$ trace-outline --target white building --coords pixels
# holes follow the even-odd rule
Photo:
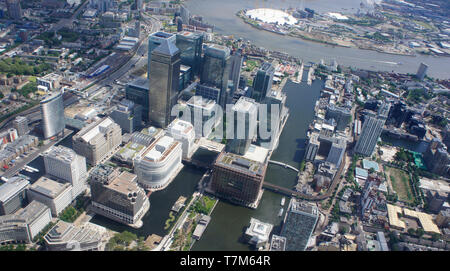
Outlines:
[[[3,216],[0,216],[0,244],[11,242],[20,242],[31,243],[32,241],[46,225],[50,223],[52,218],[50,210],[47,206],[37,201],[33,201],[23,209],[19,210],[17,213]]]
[[[176,140],[182,143],[182,158],[188,158],[192,155],[193,147],[194,147],[195,133],[193,126],[190,122],[184,121],[177,118],[169,125],[167,129],[168,135],[172,137]]]
[[[273,228],[272,224],[262,222],[254,218],[251,218],[250,222],[250,226],[246,229],[245,234],[246,237],[248,241],[251,245],[253,245],[258,248],[265,245],[269,241],[269,237],[271,232]]]
[[[52,90],[56,89],[60,87],[60,82],[62,78],[63,77],[59,75],[54,73],[52,73],[45,75],[46,76],[36,78],[37,85],[39,86],[43,86],[50,90]]]
[[[39,178],[35,183],[31,185],[28,191],[28,198],[31,200],[36,200],[48,206],[51,210],[52,215],[55,217],[59,215],[72,201],[72,186],[67,183],[60,183],[48,178],[43,176],[44,177]]]
[[[134,158],[134,168],[138,177],[138,181],[145,189],[162,189],[166,187],[175,176],[176,174],[183,166],[181,162],[182,158],[182,150],[181,143],[168,136],[164,136],[154,141],[151,145],[146,148]]]
[[[76,154],[72,149],[62,146],[54,146],[42,154],[43,155],[46,173],[58,178],[71,184],[73,188],[72,193],[72,201],[86,189],[86,181],[87,177],[86,160],[83,156]]]
[[[119,125],[114,122],[109,116],[85,127],[75,135],[73,137],[73,148],[75,152],[85,157],[87,162],[92,165],[96,165],[100,163],[108,157],[117,151],[122,141],[122,131]]]
[[[76,226],[73,224],[60,220],[44,237],[44,239],[47,250],[52,251],[65,251],[69,250],[82,251],[96,251],[100,249],[102,243],[102,239],[106,233],[106,230],[102,229],[95,225],[88,222],[81,226]]]

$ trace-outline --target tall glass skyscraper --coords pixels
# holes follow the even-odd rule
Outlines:
[[[63,92],[58,92],[51,94],[43,99],[40,103],[40,108],[42,119],[42,127],[44,138],[49,138],[64,132],[65,126],[64,111],[63,96]]]
[[[164,41],[168,41],[174,44],[176,43],[176,35],[164,32],[155,32],[149,36],[148,43],[148,68],[147,78],[150,78],[151,66],[151,59],[153,50],[157,48]]]
[[[240,76],[241,69],[243,61],[243,58],[241,50],[236,50],[238,51],[234,51],[230,58],[231,61],[230,68],[229,80],[231,80],[232,84],[231,96],[233,96],[235,91],[236,91],[239,86]]]
[[[355,149],[355,153],[360,154],[364,156],[368,156],[372,155],[377,143],[378,139],[381,134],[388,115],[389,114],[390,104],[383,104],[378,111],[377,115],[373,114],[366,115],[363,125],[361,134],[356,144]]]
[[[194,74],[199,75],[201,64],[201,57],[202,51],[203,37],[201,34],[184,31],[176,35],[176,44],[177,48],[181,51],[181,64],[186,65],[191,67]]]
[[[149,121],[154,126],[162,128],[166,128],[174,118],[171,114],[172,107],[177,103],[180,68],[181,63],[180,56],[180,51],[173,43],[168,40],[165,40],[152,52],[150,64],[151,68],[149,84]]]
[[[261,67],[258,71],[253,83],[253,92],[252,96],[257,102],[261,102],[265,97],[268,91],[270,91],[272,84],[274,73],[274,68],[271,63],[265,62],[264,62]]]
[[[231,62],[230,59],[230,49],[224,46],[214,44],[206,48],[204,56],[201,77],[201,83],[204,84],[211,85],[220,89],[220,94],[219,103],[223,108],[232,97],[229,95],[228,86],[228,82]]]

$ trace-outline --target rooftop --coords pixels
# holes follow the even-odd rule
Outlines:
[[[18,177],[13,177],[8,180],[8,182],[0,186],[0,202],[4,202],[8,201],[11,197],[29,185],[29,181],[25,179]]]
[[[136,192],[140,189],[136,181],[137,176],[134,174],[124,171],[106,186],[110,189],[126,195],[130,193]]]
[[[31,185],[30,190],[31,190],[38,193],[50,198],[56,198],[62,193],[68,189],[70,189],[71,184],[67,183],[60,183],[53,180],[44,176],[40,177],[35,183]]]
[[[223,152],[217,157],[216,164],[242,171],[255,175],[262,175],[265,167],[265,164],[245,158],[242,156],[233,153]]]

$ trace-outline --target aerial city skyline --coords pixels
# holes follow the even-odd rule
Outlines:
[[[226,5],[218,1],[134,1],[102,0],[74,1],[38,0],[33,1],[5,0],[0,2],[0,111],[0,250],[57,251],[330,251],[450,251],[450,130],[449,115],[450,71],[446,69],[450,53],[450,5],[444,0],[372,1],[348,0],[338,7],[329,0],[301,1],[232,1]],[[270,265],[270,257],[257,259],[252,265]],[[213,258],[208,265],[217,267],[220,262]]]

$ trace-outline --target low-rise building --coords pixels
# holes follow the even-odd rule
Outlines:
[[[25,179],[18,177],[13,177],[8,180],[8,182],[0,186],[0,215],[5,215],[12,214],[18,210],[26,205],[27,201],[26,191],[29,186],[29,181]]]
[[[73,224],[60,220],[44,237],[45,246],[47,250],[52,251],[66,251],[70,250],[81,251],[95,251],[99,250],[102,244],[102,239],[105,232],[95,228],[93,224],[87,223],[82,226],[77,226]]]
[[[250,222],[250,226],[246,229],[245,234],[246,239],[249,244],[258,248],[265,246],[269,240],[269,237],[271,232],[273,228],[273,225],[269,223],[265,223],[254,218],[251,218]]]

